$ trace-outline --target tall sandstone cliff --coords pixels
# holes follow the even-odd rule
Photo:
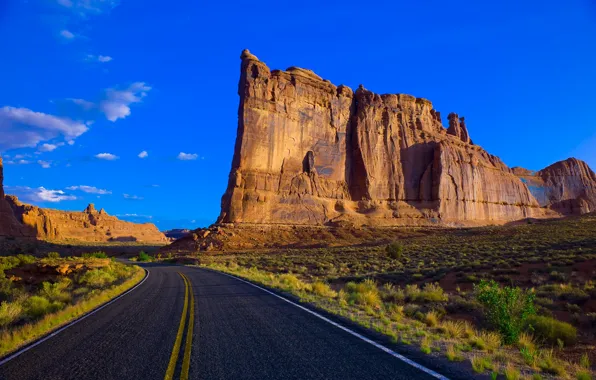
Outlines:
[[[75,212],[46,209],[21,203],[16,197],[4,194],[3,181],[3,170],[2,161],[0,158],[0,237],[22,237],[58,241],[104,242],[111,241],[134,241],[152,243],[165,243],[169,240],[159,231],[155,225],[149,223],[139,224],[123,221],[113,216],[108,215],[104,210],[97,211],[91,203],[84,212]]]
[[[453,113],[448,115],[449,128],[442,126],[440,114],[428,100],[402,94],[377,95],[360,86],[355,92],[343,85],[335,86],[309,70],[291,67],[285,71],[271,70],[246,49],[241,56],[240,99],[238,132],[228,187],[223,197],[219,223],[318,225],[346,221],[359,225],[421,225],[426,224],[471,225],[496,224],[531,217],[555,216],[592,210],[594,201],[593,172],[584,164],[554,165],[542,171],[554,197],[564,202],[540,203],[527,185],[497,157],[490,154],[472,142],[464,119]],[[582,197],[588,199],[570,207],[565,201]],[[563,191],[560,186],[562,180],[567,181]]]

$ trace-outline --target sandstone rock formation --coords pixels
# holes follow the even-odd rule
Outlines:
[[[440,115],[428,100],[403,94],[378,95],[361,86],[355,92],[343,85],[335,86],[309,70],[292,67],[285,71],[271,70],[246,49],[241,55],[240,100],[238,120],[238,132],[228,187],[222,199],[222,210],[217,223],[320,225],[344,222],[380,226],[411,225],[474,225],[497,224],[529,217],[556,216],[555,212],[541,206],[525,183],[497,157],[489,154],[471,141],[464,118],[452,113],[448,115],[449,126],[447,130],[442,124]],[[571,195],[578,194],[581,180],[574,181],[577,188]]]
[[[5,200],[10,206],[18,222],[33,232],[37,238],[46,240],[61,241],[109,242],[108,241],[160,243],[167,243],[167,238],[152,223],[138,224],[124,221],[109,215],[102,209],[98,212],[92,203],[82,212],[76,212],[47,209],[21,203],[15,196],[5,196]]]
[[[532,172],[522,168],[514,168],[514,173],[520,177],[522,182],[526,183],[532,194],[542,207],[546,207],[563,215],[575,215],[596,212],[596,175],[585,162],[574,158],[569,159],[555,163],[537,172]]]
[[[0,238],[35,238],[49,240],[97,242],[118,241],[133,241],[153,243],[165,243],[169,240],[152,223],[138,224],[122,221],[115,217],[108,215],[102,208],[98,213],[92,203],[82,212],[71,212],[47,209],[21,203],[15,196],[5,195],[3,187],[3,165],[0,157]]]

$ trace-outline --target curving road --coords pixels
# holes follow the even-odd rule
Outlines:
[[[12,380],[39,379],[176,379],[180,378],[201,379],[433,379],[434,377],[396,358],[376,347],[277,297],[242,281],[216,272],[191,267],[147,265],[149,276],[143,284],[117,301],[28,351],[0,366],[0,379]]]

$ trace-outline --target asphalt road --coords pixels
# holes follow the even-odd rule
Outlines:
[[[202,269],[177,266],[146,266],[150,273],[146,281],[136,289],[110,305],[10,361],[0,367],[0,379],[14,380],[37,379],[153,379],[184,378],[187,372],[190,379],[429,379],[434,378],[374,346],[266,292],[228,276]],[[191,310],[194,318],[192,325],[192,341],[187,345],[187,338]],[[179,346],[179,354],[172,355],[175,346]],[[185,275],[187,282],[179,272]]]

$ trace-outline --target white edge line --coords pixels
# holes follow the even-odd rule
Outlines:
[[[364,341],[397,358],[427,374],[441,380],[449,380],[448,378],[430,369],[425,367],[406,357],[382,345],[367,338],[356,332],[333,321],[316,312],[312,311],[305,307],[289,300],[271,291],[245,280],[227,273],[218,271],[208,268],[201,268],[204,269],[208,269],[245,283],[259,289],[284,301],[303,310],[332,325]]]
[[[144,268],[146,274],[142,281],[129,290],[108,302],[97,308],[62,327],[41,338],[37,340],[25,347],[0,361],[0,366],[1,366],[24,353],[44,342],[57,335],[61,332],[103,309],[131,292],[144,283],[149,276],[150,271]]]

